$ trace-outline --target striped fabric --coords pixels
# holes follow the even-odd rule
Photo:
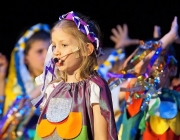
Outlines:
[[[119,50],[115,50],[111,52],[111,53],[105,61],[97,67],[97,71],[101,76],[102,77],[106,80],[108,80],[107,73],[108,71],[112,69],[114,65],[118,60],[122,60],[125,56],[125,53],[123,49],[117,49]]]

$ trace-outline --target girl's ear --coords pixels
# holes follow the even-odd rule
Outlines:
[[[94,50],[94,47],[92,43],[87,43],[88,54],[87,52],[87,54],[88,56],[92,54]]]

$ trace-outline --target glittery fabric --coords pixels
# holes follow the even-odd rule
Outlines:
[[[52,98],[49,103],[49,104],[46,115],[47,119],[51,122],[58,122],[62,121],[66,118],[67,118],[70,112],[72,101],[71,99],[57,98]]]
[[[97,75],[92,75],[94,76],[90,76],[87,80],[81,81],[77,83],[66,83],[62,82],[58,85],[56,87],[51,94],[46,103],[43,110],[38,123],[39,125],[41,122],[42,118],[44,119],[46,118],[46,114],[49,106],[50,100],[53,98],[57,98],[72,99],[72,103],[71,112],[81,112],[83,117],[82,127],[87,126],[87,131],[86,131],[82,133],[87,133],[87,139],[92,140],[94,135],[93,132],[94,125],[93,118],[93,111],[90,102],[90,95],[91,91],[90,82],[91,81],[98,85],[100,88],[100,104],[101,114],[103,115],[107,122],[108,126],[108,140],[118,140],[117,135],[114,117],[111,95],[110,91],[108,87],[108,84]],[[75,137],[78,138],[79,136]],[[80,135],[82,135],[81,132]]]

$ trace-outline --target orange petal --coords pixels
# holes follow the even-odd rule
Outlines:
[[[132,104],[129,104],[127,108],[127,110],[130,116],[131,117],[135,116],[140,110],[140,108],[142,104],[143,99],[142,98],[136,99],[135,100],[134,96],[132,96]],[[129,95],[130,97],[130,92],[126,92],[126,95],[125,98],[127,102]],[[127,88],[130,88],[130,84],[128,84]],[[138,92],[138,94],[143,94],[143,92]]]
[[[140,110],[142,103],[143,99],[142,98],[136,99],[135,100],[134,96],[132,96],[132,103],[128,105],[127,110],[130,116],[131,117],[135,116]],[[126,100],[127,100],[130,93],[128,91],[126,94]],[[138,94],[143,94],[143,92],[140,93],[139,91]]]
[[[54,131],[56,127],[55,123],[52,123],[50,122],[46,119],[42,119],[40,123],[37,127],[37,132],[38,136],[42,138],[45,137],[46,137],[52,134]]]
[[[65,121],[62,122],[64,123],[57,123],[56,126],[57,129],[56,130],[59,136],[64,139],[72,139],[76,137],[80,134],[82,127],[82,116],[81,112],[70,112],[69,116],[68,117]]]

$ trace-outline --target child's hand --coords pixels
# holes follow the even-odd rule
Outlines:
[[[137,45],[139,44],[139,40],[137,39],[130,39],[128,35],[128,28],[126,24],[124,24],[123,27],[119,25],[117,25],[117,29],[114,28],[110,31],[112,31],[113,35],[110,36],[110,38],[115,44],[115,49],[117,49],[129,46],[130,45]]]
[[[8,64],[8,60],[7,62],[6,56],[1,53],[0,54],[0,82],[4,82],[6,75]]]
[[[170,31],[162,37],[160,41],[162,42],[162,48],[164,49],[168,49],[168,48],[172,43],[176,43],[180,44],[180,39],[178,33],[178,27],[177,18],[175,15],[173,22],[172,22]]]
[[[171,37],[173,37],[174,42],[180,44],[180,39],[178,33],[178,27],[179,29],[177,21],[178,20],[176,16],[175,16],[171,26],[171,29],[169,33],[171,34]]]

